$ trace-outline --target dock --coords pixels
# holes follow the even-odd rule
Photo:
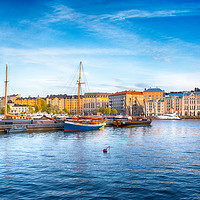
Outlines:
[[[59,130],[63,131],[64,129],[64,123],[62,122],[57,122],[49,120],[3,120],[1,121],[0,122],[0,133],[3,133],[4,131],[4,129],[8,129],[13,128],[13,126],[19,127],[23,127],[26,128],[26,131],[24,132],[44,131],[55,131]]]

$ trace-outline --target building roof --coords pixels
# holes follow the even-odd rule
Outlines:
[[[150,88],[146,90],[143,91],[146,92],[160,92],[164,91],[159,88]]]
[[[175,97],[175,96],[179,97],[183,97],[184,93],[178,93],[180,92],[176,93],[170,93],[168,94],[170,98],[171,97]]]
[[[184,91],[183,96],[188,96],[192,94],[193,93],[195,94],[193,95],[200,96],[200,92],[197,92],[191,91],[189,92],[185,92]]]
[[[85,92],[84,97],[107,97],[113,93],[104,93],[98,92],[96,93],[86,93]]]
[[[133,91],[134,90],[129,90],[127,91],[117,92],[113,94],[109,95],[110,96],[124,95],[126,94],[139,95],[143,95],[143,92]]]
[[[29,106],[25,105],[14,104],[13,108],[14,107],[27,107]]]
[[[29,98],[23,97],[25,98],[21,97],[16,99],[17,100],[26,100],[24,99],[31,100],[35,100],[37,98],[35,97],[27,97]]]
[[[50,94],[52,95],[47,95],[46,99],[47,98],[51,98],[50,99],[58,97],[56,98],[66,98],[67,96],[67,94],[62,94],[54,95]]]

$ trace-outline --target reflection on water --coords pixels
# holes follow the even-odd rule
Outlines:
[[[18,134],[0,135],[0,197],[3,199],[49,199],[53,198],[58,199],[72,198],[77,199],[148,199],[200,199],[200,188],[199,184],[200,172],[200,121],[196,120],[183,120],[179,121],[153,121],[151,127],[121,128],[117,128],[109,127],[99,131],[90,132],[74,133],[53,132],[28,134],[26,133]],[[103,149],[109,146],[108,153],[103,153]]]

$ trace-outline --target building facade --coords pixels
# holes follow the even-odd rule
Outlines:
[[[162,90],[159,88],[148,88],[150,89],[145,89],[143,92],[144,96],[144,100],[146,103],[148,99],[149,100],[162,99],[160,100],[164,99],[164,90]]]
[[[26,98],[19,97],[21,98],[17,98],[15,101],[15,104],[18,105],[25,105],[35,107],[37,104],[37,98],[35,97],[26,97],[28,98],[24,97]]]
[[[117,110],[119,114],[132,116],[133,115],[142,115],[140,114],[144,113],[143,108],[144,104],[143,94],[142,92],[134,91],[129,90],[129,91],[116,92],[116,93],[110,95],[109,98],[109,105],[112,109],[116,109]]]
[[[48,95],[46,98],[46,102],[47,104],[51,104],[53,106],[58,106],[59,110],[67,109],[65,110],[67,110],[69,114],[77,114],[78,110],[78,96],[76,95],[69,95],[65,94],[63,95],[59,94],[61,95]],[[83,98],[81,95],[80,102],[80,112],[82,115],[83,111]]]
[[[155,99],[151,100],[147,100],[145,108],[146,108],[145,112],[146,116],[150,116],[163,115],[164,113],[164,99]]]
[[[200,91],[192,91],[190,92],[185,92],[183,95],[183,99],[182,104],[183,102],[182,111],[182,115],[186,117],[200,117]]]
[[[111,93],[85,93],[83,97],[83,110],[84,114],[92,114],[96,108],[97,109],[98,109],[102,107],[108,107],[109,105],[109,95],[111,95]]]
[[[21,95],[19,94],[15,94],[17,95],[14,94],[12,95],[8,95],[7,97],[7,101],[10,101],[14,103],[16,99],[21,97]],[[0,108],[4,108],[5,106],[5,97],[1,97],[0,100]]]

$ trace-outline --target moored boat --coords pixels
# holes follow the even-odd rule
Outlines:
[[[17,127],[13,126],[15,127],[4,129],[5,134],[6,133],[18,133],[23,132],[27,129],[24,127]]]
[[[150,119],[135,119],[131,120],[113,120],[113,125],[117,127],[132,127],[145,126],[149,126],[151,124],[152,120]]]
[[[79,79],[77,82],[78,82],[78,108],[77,119],[76,123],[75,121],[69,122],[71,121],[65,121],[64,124],[64,131],[67,132],[71,132],[84,131],[97,130],[105,126],[106,124],[104,122],[96,121],[82,121],[78,120],[80,119],[79,112],[80,114],[80,98],[81,84],[84,84],[82,83],[81,82],[81,74],[82,62],[80,62]]]
[[[86,122],[88,123],[75,122],[65,121],[64,126],[64,131],[67,132],[81,131],[85,131],[96,130],[100,129],[106,125],[105,123],[92,123],[92,122],[90,123]]]
[[[180,117],[175,114],[177,113],[173,113],[171,114],[166,114],[162,116],[157,116],[154,118],[161,120],[180,120],[181,118]]]

